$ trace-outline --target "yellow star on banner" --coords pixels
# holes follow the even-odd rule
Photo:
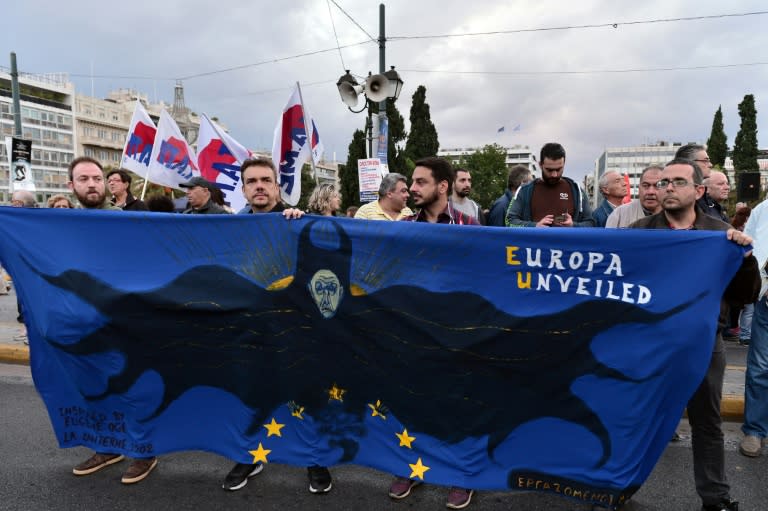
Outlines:
[[[412,448],[411,442],[415,441],[415,437],[412,437],[408,435],[407,429],[405,428],[401,434],[395,433],[398,438],[399,438],[400,442],[399,446],[402,447]]]
[[[424,473],[431,468],[422,464],[422,459],[419,457],[416,464],[408,464],[412,470],[412,474],[411,472],[410,478],[417,477],[424,481]]]
[[[339,387],[334,383],[331,389],[328,389],[329,401],[333,400],[337,400],[343,402],[343,396],[346,392],[346,390]]]
[[[369,403],[368,405],[370,409],[371,407],[372,413],[371,417],[375,417],[378,416],[382,418],[382,420],[386,420],[386,416],[383,412],[382,409],[382,405],[380,400],[377,400],[375,405]]]
[[[261,443],[258,444],[258,449],[250,451],[248,452],[254,456],[253,463],[261,462],[266,463],[268,462],[267,457],[268,454],[271,453],[271,450],[264,449]]]
[[[266,424],[262,425],[267,429],[267,436],[269,437],[275,435],[281,438],[281,429],[286,425],[277,423],[273,417],[270,424]]]

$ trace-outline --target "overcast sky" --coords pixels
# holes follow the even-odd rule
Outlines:
[[[406,85],[397,104],[407,123],[412,95],[418,85],[425,85],[441,148],[476,146],[490,143],[530,145],[535,153],[545,142],[558,141],[568,150],[566,173],[577,178],[594,168],[594,160],[608,147],[667,141],[707,141],[715,109],[722,104],[729,147],[739,128],[738,104],[749,92],[756,97],[759,130],[768,99],[767,14],[662,23],[622,24],[636,21],[768,11],[766,1],[656,0],[513,1],[389,0],[386,9],[387,65],[396,65]],[[6,2],[2,9],[0,65],[9,66],[9,51],[16,51],[20,72],[68,72],[79,93],[91,94],[91,68],[95,94],[103,98],[113,88],[135,88],[172,103],[174,78],[183,78],[188,107],[220,118],[240,142],[253,149],[270,148],[275,124],[296,80],[303,84],[304,101],[312,112],[326,147],[326,157],[344,159],[354,129],[363,127],[365,113],[351,114],[340,100],[335,84],[345,67],[358,76],[378,71],[378,47],[372,42],[337,50],[332,20],[342,47],[379,37],[378,1],[335,0],[363,29],[355,25],[333,2],[314,0],[282,2],[255,0],[180,0],[116,2],[101,0]],[[478,36],[401,39],[396,37],[450,34],[591,25],[616,22],[617,28],[580,28]],[[693,70],[647,71],[655,68],[734,66]],[[275,62],[286,57],[327,49],[334,51]],[[194,77],[199,74],[246,65],[238,70]],[[764,130],[757,135],[761,149],[768,144]],[[642,69],[638,72],[598,73],[593,72]]]

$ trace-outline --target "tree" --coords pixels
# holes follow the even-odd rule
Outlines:
[[[459,166],[465,168],[470,171],[472,179],[472,192],[470,197],[482,207],[489,207],[497,197],[504,193],[507,187],[508,172],[506,165],[506,150],[498,144],[489,144],[474,153],[461,158]]]
[[[740,128],[735,140],[733,152],[733,161],[735,172],[754,171],[759,171],[758,158],[756,112],[753,94],[749,94],[744,96],[743,100],[738,107],[741,120]]]
[[[421,84],[413,95],[410,116],[411,129],[408,135],[405,148],[405,156],[412,161],[422,158],[436,155],[439,148],[439,144],[437,131],[431,120],[429,105],[425,102],[426,92],[426,88]]]
[[[342,210],[353,205],[360,205],[359,196],[359,184],[357,160],[366,158],[366,141],[365,134],[362,130],[356,129],[353,135],[353,138],[348,148],[348,157],[346,165],[339,165],[339,176],[342,199]]]
[[[714,116],[710,137],[707,141],[707,152],[712,164],[720,169],[724,168],[725,161],[727,154],[727,136],[724,131],[721,107],[720,105]]]
[[[316,185],[312,172],[311,164],[307,163],[302,166],[301,173],[301,186],[300,199],[295,207],[305,211],[308,209],[308,200]]]

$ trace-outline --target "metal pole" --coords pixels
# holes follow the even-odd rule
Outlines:
[[[20,97],[16,56],[15,52],[10,52],[11,70],[12,96],[14,115],[14,124],[15,128],[14,135],[16,137],[21,137],[22,135],[21,117],[20,106]]]
[[[370,100],[366,100],[368,101],[368,114],[366,120],[365,131],[365,135],[367,143],[366,147],[367,151],[366,157],[369,159],[375,157],[373,153],[373,141],[372,118],[372,114],[370,106]]]
[[[385,26],[385,6],[382,2],[379,7],[379,73],[382,74],[386,71],[386,66],[385,49],[386,45]],[[379,104],[379,118],[378,122],[381,123],[381,120],[387,118],[387,100],[385,97]]]

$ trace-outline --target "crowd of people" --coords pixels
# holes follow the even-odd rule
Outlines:
[[[692,431],[694,478],[704,511],[737,511],[738,503],[732,500],[725,473],[724,444],[720,412],[725,362],[723,339],[735,337],[751,347],[747,363],[745,420],[740,451],[747,456],[759,456],[768,434],[768,305],[765,294],[767,285],[760,289],[768,252],[768,218],[766,201],[752,210],[745,204],[738,204],[733,218],[727,218],[725,205],[730,187],[726,175],[713,169],[705,147],[691,144],[681,147],[673,161],[645,168],[640,175],[637,198],[625,203],[627,191],[624,178],[615,171],[606,172],[597,183],[604,200],[593,211],[585,193],[575,181],[565,176],[566,151],[559,143],[544,144],[540,155],[541,177],[534,179],[528,167],[518,165],[509,170],[507,187],[486,213],[471,197],[471,169],[454,169],[447,160],[435,157],[420,159],[415,165],[410,184],[404,174],[390,173],[382,179],[377,200],[346,210],[345,215],[356,219],[540,228],[593,227],[723,231],[728,239],[740,245],[754,244],[754,254],[749,251],[723,297],[714,347],[706,375],[687,405]],[[98,160],[82,156],[70,162],[68,187],[82,209],[174,211],[173,201],[163,196],[151,196],[144,202],[130,194],[131,175],[120,168],[105,174]],[[254,158],[241,163],[242,192],[248,204],[236,214],[280,213],[287,219],[301,218],[305,212],[282,204],[276,167],[270,159]],[[219,187],[200,176],[182,185],[187,191],[188,206],[184,214],[230,214]],[[321,184],[311,193],[308,210],[310,214],[329,216],[339,214],[341,195],[333,184]],[[250,478],[262,471],[263,464],[236,464],[223,480],[222,488],[232,491],[242,489]],[[123,460],[123,454],[99,452],[73,469],[74,475],[87,475]],[[134,459],[123,475],[122,482],[128,484],[141,481],[156,467],[158,458]],[[309,491],[324,494],[332,489],[332,477],[327,467],[308,467]],[[460,509],[470,505],[474,490],[456,487],[449,490],[446,507]],[[388,494],[394,499],[406,498],[417,483],[414,479],[395,478]],[[13,206],[36,207],[34,195],[20,190],[13,194]],[[73,202],[59,194],[47,201],[50,208],[73,208]],[[407,204],[410,198],[415,209],[411,210]],[[107,200],[107,186],[112,198]]]

